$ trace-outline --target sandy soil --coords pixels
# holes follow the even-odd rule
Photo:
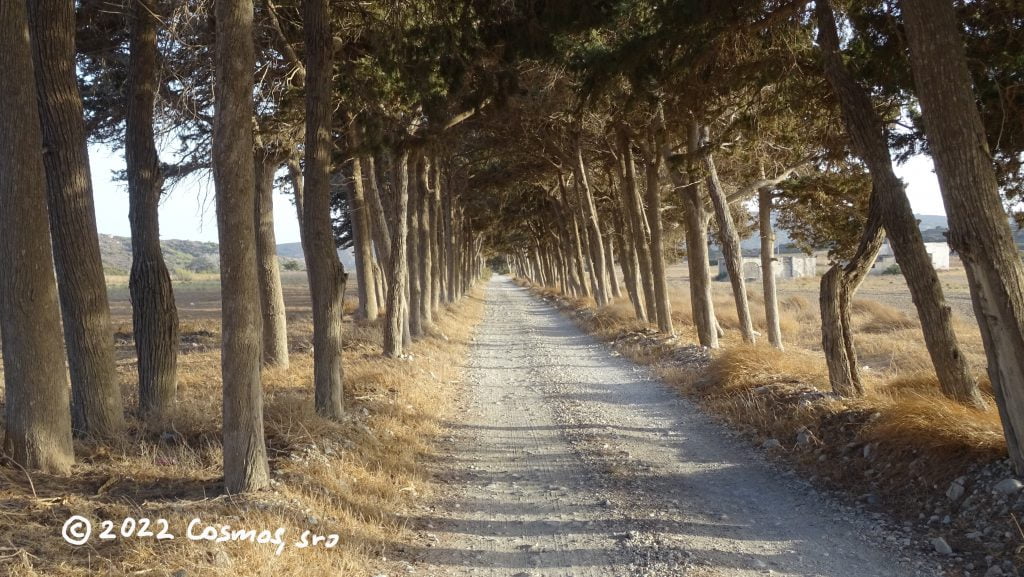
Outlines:
[[[636,366],[581,332],[572,322],[502,276],[493,279],[487,292],[487,310],[473,346],[463,406],[443,448],[445,456],[433,465],[447,487],[439,501],[425,504],[410,523],[418,538],[392,552],[412,575],[508,577],[589,576],[773,575],[846,577],[940,575],[939,561],[901,550],[877,520],[851,509],[765,461],[761,451],[746,444]]]

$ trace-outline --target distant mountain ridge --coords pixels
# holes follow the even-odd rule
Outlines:
[[[160,241],[167,267],[170,271],[189,270],[196,272],[216,272],[219,268],[219,248],[218,243],[189,240],[170,239]],[[104,234],[99,234],[99,241],[102,260],[105,272],[112,275],[127,274],[131,269],[131,238]],[[304,261],[301,243],[278,243],[276,250],[281,261]],[[354,269],[354,260],[351,251],[338,251],[346,270]]]

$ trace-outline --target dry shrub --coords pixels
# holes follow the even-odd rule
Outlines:
[[[806,352],[789,350],[783,351],[764,345],[741,345],[720,352],[713,360],[708,370],[710,383],[715,391],[730,392],[776,383],[796,383],[814,386],[821,386],[823,382],[827,382],[827,372],[821,358]]]
[[[885,333],[914,328],[918,326],[918,321],[908,316],[905,312],[876,301],[866,300],[855,300],[851,307],[853,314],[867,317],[867,321],[861,324],[860,331],[867,333]]]
[[[798,316],[802,316],[806,314],[815,314],[816,309],[808,299],[801,295],[790,295],[779,300],[779,307],[781,311],[785,311]]]
[[[938,395],[908,393],[895,402],[878,410],[878,417],[861,432],[864,440],[922,449],[947,459],[954,454],[970,453],[980,459],[993,459],[1006,455],[1006,445],[998,413],[994,407],[984,411],[978,411]]]
[[[623,331],[641,330],[645,325],[636,319],[632,305],[629,301],[620,300],[610,305],[598,308],[593,311],[593,316],[586,320],[588,329],[602,334],[611,334]]]

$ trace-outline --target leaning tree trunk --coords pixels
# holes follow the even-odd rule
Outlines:
[[[923,114],[925,130],[950,222],[950,243],[960,256],[967,272],[972,298],[988,361],[988,371],[1000,413],[1010,455],[1019,474],[1024,474],[1024,353],[1024,269],[1002,205],[983,126],[976,106],[961,35],[952,3],[948,0],[902,0],[902,6],[914,80]]]
[[[125,152],[129,202],[129,220],[131,228],[132,264],[129,281],[129,290],[133,307],[133,328],[138,364],[140,413],[148,416],[151,424],[161,425],[173,407],[177,386],[178,319],[170,277],[160,247],[158,210],[163,180],[155,144],[154,121],[154,106],[158,83],[157,20],[154,0],[137,0],[130,3],[130,52],[128,70]]]
[[[442,271],[444,254],[441,250],[442,226],[440,214],[441,184],[440,179],[441,173],[440,164],[436,158],[432,164],[433,185],[430,189],[429,207],[431,236],[429,240],[431,253],[433,257],[430,269],[430,277],[432,282],[430,306],[432,314],[436,314],[440,307],[441,295],[444,289]]]
[[[922,324],[923,336],[943,393],[950,398],[971,406],[984,407],[985,402],[972,375],[953,328],[951,308],[946,304],[941,284],[925,245],[902,182],[895,174],[882,120],[875,110],[869,92],[857,83],[845,66],[839,52],[839,41],[833,14],[828,1],[823,0],[816,4],[825,75],[837,95],[853,145],[870,170],[873,184],[883,209],[883,222],[895,255],[905,277]]]
[[[253,41],[253,5],[251,0],[219,0],[215,5],[215,16],[218,23],[215,52],[216,95],[213,134],[213,171],[216,193],[221,272],[222,312],[223,452],[225,487],[230,494],[262,489],[269,485],[269,470],[266,455],[263,421],[263,404],[260,369],[262,333],[255,244],[254,199],[255,190],[254,141],[252,122],[255,55]]]
[[[99,246],[82,103],[76,81],[75,58],[75,22],[74,3],[58,0],[32,0],[29,4],[39,109],[41,120],[49,215],[72,393],[72,427],[78,434],[104,438],[115,438],[124,428],[123,403],[114,364],[113,342],[107,293]]]
[[[853,295],[871,268],[884,241],[884,230],[882,226],[882,207],[873,189],[869,205],[868,218],[857,249],[854,255],[846,265],[834,264],[822,278],[819,299],[821,318],[822,346],[826,361],[831,387],[836,394],[843,397],[858,397],[864,395],[853,337],[851,309]]]
[[[622,215],[624,211],[620,211],[612,217],[612,223],[615,228],[614,236],[619,248],[621,269],[625,280],[627,293],[633,306],[634,316],[638,321],[647,322],[646,309],[638,279],[639,262],[633,244],[632,236],[627,233],[628,228]]]
[[[775,269],[775,233],[771,219],[772,199],[772,190],[768,187],[762,187],[758,192],[758,206],[760,237],[760,254],[762,277],[762,286],[765,305],[766,323],[766,330],[770,344],[779,349],[783,349],[777,293]]]
[[[403,353],[403,304],[405,297],[407,277],[408,226],[407,222],[408,204],[408,169],[409,151],[402,151],[399,157],[398,166],[394,171],[394,202],[396,214],[394,232],[389,263],[389,285],[383,337],[383,355],[390,357],[400,357]]]
[[[587,262],[584,256],[584,250],[585,234],[580,233],[576,207],[569,201],[564,176],[559,172],[558,179],[558,186],[562,205],[565,207],[567,213],[571,215],[571,222],[567,222],[572,236],[572,240],[574,247],[576,275],[579,281],[582,296],[590,296],[591,292],[589,288],[586,269]]]
[[[39,121],[35,76],[30,49],[26,2],[0,2],[0,64],[8,77],[0,86],[0,257],[0,328],[4,365],[6,425],[4,452],[22,467],[57,474],[68,474],[74,461],[60,316],[46,208],[46,183],[42,156],[43,142]]]
[[[289,357],[287,335],[287,322],[274,227],[273,202],[273,188],[274,178],[281,161],[279,157],[275,159],[270,152],[258,150],[254,157],[255,169],[255,209],[254,213],[256,232],[255,236],[258,280],[262,318],[262,361],[265,366],[284,368],[289,367]]]
[[[582,153],[582,147],[577,143],[575,154],[575,163],[574,167],[577,186],[586,217],[593,263],[593,274],[596,280],[595,296],[598,306],[610,305],[609,292],[607,284],[606,262],[598,214],[591,189],[589,185]]]
[[[735,302],[743,342],[753,343],[755,338],[743,274],[741,242],[734,223],[726,195],[719,181],[716,168],[711,154],[707,153],[702,158],[706,174],[707,186],[718,225],[722,251],[729,275]]]
[[[662,114],[660,106],[649,129],[649,143],[646,162],[646,187],[647,219],[650,231],[650,238],[652,273],[651,283],[653,287],[657,325],[661,334],[674,335],[671,304],[668,294],[668,287],[664,251],[664,232],[661,216],[660,176],[661,160],[659,140],[663,138]]]
[[[646,319],[657,320],[656,299],[654,292],[652,264],[650,250],[650,233],[637,180],[635,156],[632,147],[632,143],[624,131],[620,131],[619,140],[620,168],[622,183],[622,194],[625,200],[624,204],[629,220],[633,244],[639,261],[638,282],[643,293]]]
[[[346,278],[337,254],[330,217],[330,183],[332,107],[333,41],[329,0],[303,0],[303,10],[307,65],[306,92],[305,192],[304,205],[306,264],[310,279],[314,328],[313,336],[315,405],[317,412],[328,418],[339,419],[344,415],[342,351],[342,325],[343,301]]]

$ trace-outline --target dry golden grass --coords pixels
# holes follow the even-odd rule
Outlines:
[[[347,419],[337,423],[320,418],[312,408],[312,367],[309,314],[290,314],[291,368],[264,371],[265,421],[273,483],[270,490],[237,497],[223,495],[221,475],[219,320],[190,314],[182,325],[183,349],[179,359],[179,399],[173,419],[175,434],[153,435],[135,419],[128,439],[112,447],[76,441],[77,462],[72,477],[28,476],[13,468],[0,468],[0,541],[14,553],[0,559],[0,570],[13,576],[123,574],[169,575],[181,569],[188,575],[362,575],[396,543],[407,539],[403,529],[413,507],[435,489],[424,466],[432,452],[432,442],[450,414],[472,331],[482,314],[483,303],[476,294],[440,314],[432,335],[415,343],[411,360],[384,359],[379,355],[380,325],[346,322],[345,369]],[[119,538],[72,548],[59,537],[63,521],[76,513],[94,521],[133,518],[166,519],[176,539],[157,542],[151,539]],[[279,556],[272,545],[244,542],[210,543],[187,540],[186,528],[193,517],[217,526],[257,529],[284,528],[287,545]],[[134,403],[134,367],[130,341],[121,338],[119,368],[128,406]],[[337,547],[295,548],[305,530],[322,535],[339,534]]]
[[[800,294],[781,297],[779,304],[785,352],[761,344],[748,346],[740,341],[735,307],[727,283],[715,283],[714,308],[726,335],[707,369],[680,366],[671,361],[672,348],[657,344],[642,350],[621,337],[642,327],[622,302],[580,316],[585,328],[619,344],[619,351],[635,361],[654,365],[661,379],[696,397],[710,411],[757,438],[778,438],[806,468],[860,493],[873,488],[857,484],[865,482],[860,470],[874,468],[876,481],[896,494],[924,479],[930,484],[949,483],[949,476],[971,462],[983,462],[1005,456],[1006,446],[994,401],[985,412],[969,409],[942,396],[916,316],[880,302],[860,298],[853,304],[854,337],[867,396],[855,400],[832,397],[821,347],[820,318],[817,303]],[[675,287],[671,292],[673,315],[681,346],[695,342],[688,293]],[[984,371],[985,357],[978,327],[958,319],[955,325],[963,351],[976,371]],[[764,330],[764,306],[758,292],[748,289],[751,311],[757,330]],[[873,443],[882,463],[851,457],[845,449]],[[816,441],[801,453],[794,445],[796,430],[810,430]],[[981,374],[978,385],[991,397],[989,380]]]
[[[714,385],[716,392],[727,393],[760,386],[781,383],[800,384],[823,388],[827,383],[827,371],[821,358],[803,350],[792,350],[780,351],[766,345],[739,345],[722,350],[715,355],[708,370],[708,378]]]

